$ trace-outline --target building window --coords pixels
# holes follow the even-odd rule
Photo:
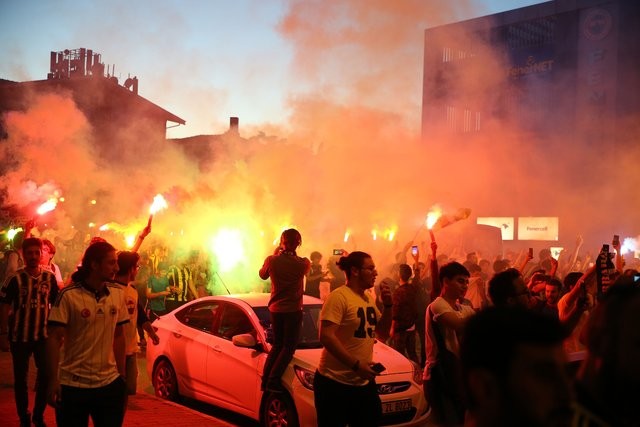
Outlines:
[[[455,107],[451,106],[447,106],[446,109],[446,121],[450,129],[455,131],[456,129],[456,111]]]
[[[472,119],[471,121],[472,116],[471,112],[468,108],[464,110],[464,114],[463,133],[467,133],[471,131],[471,127]]]
[[[452,49],[444,47],[446,48],[443,48],[442,61],[443,63],[450,62],[451,60],[451,50]]]
[[[555,29],[557,21],[557,16],[550,16],[517,23],[507,26],[506,36],[508,45],[510,49],[517,49],[534,46],[542,46],[552,44],[555,39]]]

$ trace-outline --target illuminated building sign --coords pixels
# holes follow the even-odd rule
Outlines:
[[[514,66],[509,69],[509,77],[515,78],[530,74],[548,72],[553,69],[554,60],[552,59],[537,61],[533,56],[529,56],[527,59],[525,64],[521,66]]]
[[[558,241],[559,220],[558,217],[518,217],[518,240],[530,240],[553,241]]]
[[[477,217],[477,224],[483,225],[487,225],[495,227],[500,229],[501,231],[502,240],[514,240],[514,217]]]
[[[559,259],[560,253],[565,249],[562,247],[552,247],[548,248],[550,249],[552,257],[557,260]]]

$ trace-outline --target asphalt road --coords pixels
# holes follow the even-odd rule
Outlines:
[[[259,427],[259,423],[249,418],[206,403],[201,402],[191,399],[182,398],[177,403],[220,420],[242,427]],[[139,371],[138,380],[138,393],[145,393],[154,395],[154,390],[146,369],[146,358],[144,352],[140,352],[138,359],[138,367]]]

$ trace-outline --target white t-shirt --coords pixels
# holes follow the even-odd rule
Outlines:
[[[581,351],[586,349],[586,346],[580,342],[580,337],[588,319],[590,311],[585,309],[581,314],[577,323],[570,336],[566,338],[563,344],[566,353],[571,353]],[[570,312],[575,308],[578,302],[578,298],[575,299],[573,304],[569,305],[569,293],[567,293],[559,299],[557,307],[560,321],[564,322],[568,320]],[[589,294],[589,307],[593,307],[593,300]]]
[[[426,362],[423,374],[423,380],[429,379],[429,373],[430,369],[436,362],[438,354],[438,348],[433,328],[438,327],[443,337],[446,348],[457,356],[459,356],[459,341],[456,331],[438,323],[438,319],[445,313],[453,312],[461,319],[472,316],[475,312],[472,307],[456,303],[453,308],[443,297],[437,297],[429,306],[425,317],[426,351]],[[434,323],[432,325],[430,313],[430,310],[433,314]]]
[[[116,284],[108,283],[103,294],[96,296],[95,292],[77,283],[62,289],[50,313],[48,323],[64,326],[64,343],[60,366],[60,384],[82,388],[97,388],[110,384],[119,376],[114,355],[113,345],[116,326],[129,322],[129,316],[126,305],[124,288]]]

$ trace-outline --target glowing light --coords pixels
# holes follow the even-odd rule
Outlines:
[[[220,272],[226,272],[232,269],[245,258],[244,249],[242,242],[242,234],[239,230],[231,229],[220,229],[216,235],[212,237],[210,246],[217,259]]]
[[[61,197],[57,200],[60,202],[65,202],[65,198],[63,197]]]
[[[18,228],[10,228],[7,233],[7,236],[8,240],[13,240],[17,233],[24,230],[20,227]]]
[[[93,199],[90,201],[90,204],[95,205],[97,204],[97,200]]]
[[[431,230],[436,223],[438,219],[442,216],[442,210],[438,205],[434,205],[428,213],[426,219],[426,227]]]
[[[348,230],[346,230],[344,234],[344,240],[342,241],[347,242],[350,236],[350,231]]]
[[[92,222],[91,221],[88,225],[89,228],[91,228],[95,227],[96,224]]]
[[[374,241],[377,240],[377,230],[373,229],[375,230],[372,230],[371,235],[372,233],[372,237]]]
[[[132,248],[136,240],[136,238],[135,234],[130,234],[125,236],[125,243],[127,248]]]
[[[57,199],[53,198],[50,198],[45,202],[38,207],[36,211],[39,215],[42,215],[55,209],[57,205]]]
[[[388,229],[385,234],[388,240],[389,241],[393,241],[395,237],[396,233],[396,230],[394,229]]]
[[[98,230],[102,231],[106,231],[110,229],[110,228],[109,224],[104,224],[98,228],[100,229]]]
[[[157,194],[154,198],[152,203],[149,209],[149,215],[153,215],[164,209],[166,209],[168,206],[166,199],[160,194]]]
[[[620,252],[621,250],[621,255],[624,255],[631,252],[636,253],[638,250],[638,242],[636,239],[629,237],[625,238],[624,237],[621,247]]]

